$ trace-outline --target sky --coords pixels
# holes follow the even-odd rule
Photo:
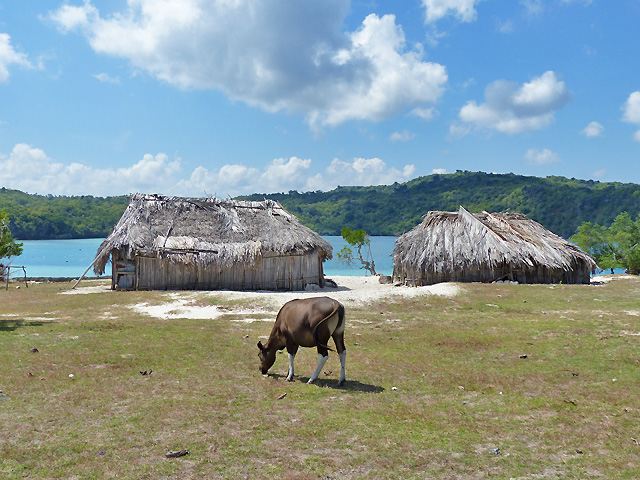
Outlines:
[[[139,192],[196,197],[213,196],[224,198],[243,194],[327,190],[340,186],[401,183],[420,176],[464,170],[640,183],[640,0],[269,0],[0,0],[0,186],[36,194],[112,196]]]

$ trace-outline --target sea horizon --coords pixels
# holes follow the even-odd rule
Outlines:
[[[25,275],[22,270],[14,267],[25,267],[27,278],[79,278],[93,262],[98,249],[104,238],[92,239],[32,240],[18,241],[23,244],[23,254],[3,262],[12,266],[11,278],[21,278]],[[333,275],[364,276],[371,275],[368,271],[360,268],[359,261],[354,261],[350,266],[338,259],[337,254],[346,244],[342,236],[322,236],[333,246],[333,259],[325,261],[323,267],[325,276],[329,277]],[[391,256],[397,237],[387,236],[371,236],[371,251],[377,273],[385,275],[391,275],[393,270],[393,261]],[[111,277],[111,265],[109,261],[103,276]],[[97,278],[92,268],[86,273],[85,278]]]

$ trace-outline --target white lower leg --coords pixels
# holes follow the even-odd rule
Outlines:
[[[307,383],[313,383],[318,377],[328,358],[328,354],[327,356],[323,356],[320,354],[318,354],[318,362],[317,367],[315,371]]]
[[[339,355],[341,366],[341,370],[339,384],[341,385],[345,383],[346,367],[346,355],[347,351],[343,350]]]
[[[295,354],[289,354],[291,353],[288,354],[289,360],[289,368],[288,375],[286,379],[287,381],[291,381],[293,379],[294,373],[294,364]]]

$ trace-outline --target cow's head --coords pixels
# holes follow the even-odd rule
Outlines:
[[[257,344],[259,351],[258,356],[260,360],[260,370],[264,376],[265,375],[274,363],[276,358],[276,350],[267,348],[262,345],[260,340]]]

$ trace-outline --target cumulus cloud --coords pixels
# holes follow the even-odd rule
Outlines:
[[[464,22],[471,22],[476,19],[477,13],[474,6],[479,3],[480,0],[422,0],[426,14],[426,23],[433,23],[448,15],[453,15],[461,21]]]
[[[156,155],[147,154],[140,160],[129,166],[120,168],[96,168],[80,163],[65,164],[52,159],[41,149],[25,144],[17,144],[9,155],[0,155],[0,185],[32,193],[63,195],[85,195],[104,196],[119,195],[137,191],[192,196],[215,195],[219,197],[235,196],[243,194],[285,192],[292,190],[304,191],[329,190],[341,185],[376,185],[407,181],[415,175],[416,169],[414,165],[406,165],[400,170],[388,166],[378,158],[369,159],[359,158],[348,161],[336,159],[321,173],[311,174],[312,160],[295,157],[274,159],[263,168],[259,168],[236,164],[227,164],[215,169],[199,166],[184,177],[180,159],[170,160],[164,152]]]
[[[598,137],[602,137],[603,135],[604,127],[598,122],[592,121],[580,132],[589,138]]]
[[[180,170],[180,160],[170,161],[165,154],[152,155],[147,154],[139,161],[127,168],[109,169],[100,169],[77,163],[63,164],[48,157],[43,150],[22,143],[16,145],[9,155],[0,158],[0,184],[9,187],[33,193],[65,195],[84,194],[102,196],[126,193],[134,191],[161,191],[169,187]]]
[[[9,72],[9,66],[13,64],[19,65],[25,67],[32,67],[32,65],[24,54],[15,51],[11,43],[10,35],[4,33],[0,33],[0,82],[4,82],[8,81],[10,75]]]
[[[640,90],[635,92],[631,93],[627,100],[623,106],[623,117],[622,117],[624,121],[638,125],[640,125]],[[634,133],[633,140],[640,142],[640,129]]]
[[[536,149],[529,149],[525,154],[525,158],[530,165],[538,166],[551,164],[560,162],[561,160],[560,156],[556,153],[548,149],[544,149],[540,150]]]
[[[349,6],[349,0],[325,0],[321,2],[292,2],[288,0],[257,2],[245,0],[127,0],[126,9],[104,18],[90,0],[86,0],[81,6],[66,4],[49,15],[62,32],[77,31],[84,35],[95,52],[126,59],[136,68],[180,88],[219,89],[230,97],[271,112],[280,111],[303,115],[312,127],[334,126],[353,119],[378,120],[394,115],[404,109],[424,106],[439,99],[448,80],[443,65],[424,61],[421,47],[407,48],[404,33],[393,15],[368,15],[358,29],[352,32],[341,31]]]
[[[434,174],[445,174],[447,173],[447,169],[441,168],[434,168],[431,173]]]
[[[490,129],[505,133],[514,134],[528,131],[541,129],[547,126],[553,121],[555,111],[563,107],[571,98],[564,82],[559,80],[553,71],[548,71],[543,74],[520,86],[516,83],[504,80],[498,80],[491,83],[485,89],[485,103],[479,105],[474,101],[470,101],[459,111],[459,118],[466,123],[482,129]]]
[[[378,158],[367,159],[363,158],[356,158],[350,162],[346,162],[336,158],[330,164],[322,176],[316,176],[312,181],[320,185],[325,185],[319,189],[326,190],[334,188],[339,185],[345,186],[362,185],[376,185],[391,184],[395,182],[404,182],[414,177],[416,172],[416,167],[412,164],[405,165],[402,170],[387,166],[385,162]]]

